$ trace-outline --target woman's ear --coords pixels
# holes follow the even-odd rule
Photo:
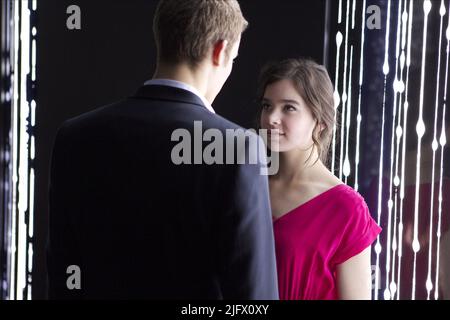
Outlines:
[[[320,135],[325,128],[325,125],[322,123],[317,123],[315,128],[315,132],[316,132],[319,137]]]
[[[322,123],[321,123],[317,126],[319,126],[319,133],[323,133],[321,132],[325,129],[325,125]]]

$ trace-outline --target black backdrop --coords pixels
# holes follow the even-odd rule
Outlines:
[[[38,83],[36,117],[36,167],[33,290],[33,299],[42,299],[46,297],[45,247],[47,232],[48,208],[48,179],[51,149],[57,128],[65,120],[75,116],[121,99],[133,93],[146,80],[152,77],[155,65],[155,47],[153,43],[152,20],[157,1],[153,0],[100,0],[39,0],[38,8],[37,79]],[[213,105],[217,113],[245,127],[254,126],[257,107],[253,101],[259,69],[268,60],[290,57],[307,56],[319,62],[324,62],[326,0],[286,0],[280,1],[240,0],[242,10],[250,25],[242,39],[239,57],[235,62],[233,72]],[[66,26],[67,7],[74,4],[81,8],[81,30],[68,30]]]

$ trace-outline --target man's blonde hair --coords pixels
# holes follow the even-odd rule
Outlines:
[[[158,54],[158,61],[169,63],[173,63],[186,62],[191,65],[195,65],[205,59],[209,49],[218,41],[223,40],[227,40],[230,45],[227,51],[227,55],[232,46],[247,27],[248,23],[243,16],[239,5],[236,0],[160,0],[154,17],[153,28]]]

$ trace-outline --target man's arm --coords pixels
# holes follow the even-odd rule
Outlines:
[[[68,266],[75,265],[79,266],[79,259],[75,258],[76,246],[76,241],[71,222],[72,216],[71,208],[75,205],[72,201],[73,192],[71,184],[74,181],[70,178],[71,170],[68,164],[68,160],[70,156],[68,147],[71,143],[64,138],[63,130],[59,130],[55,142],[52,155],[49,190],[49,224],[47,250],[48,292],[48,299],[80,299],[80,290],[75,289],[69,290],[67,284],[67,280],[71,274],[67,274]]]
[[[229,191],[231,196],[231,208],[226,214],[219,229],[221,233],[220,237],[222,246],[219,252],[221,256],[221,282],[224,299],[245,299],[278,300],[278,291],[272,218],[271,214],[267,176],[260,173],[261,163],[255,164],[249,164],[249,158],[246,158],[246,164],[235,165],[234,176],[230,178],[235,182]],[[246,146],[248,155],[258,155],[257,145],[251,144]],[[265,145],[260,143],[260,147]]]

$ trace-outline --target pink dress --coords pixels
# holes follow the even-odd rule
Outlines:
[[[371,217],[365,201],[357,192],[347,185],[341,184],[330,189],[274,220],[274,230],[280,300],[320,300],[339,299],[336,284],[336,266],[361,252],[373,242],[382,230]]]

